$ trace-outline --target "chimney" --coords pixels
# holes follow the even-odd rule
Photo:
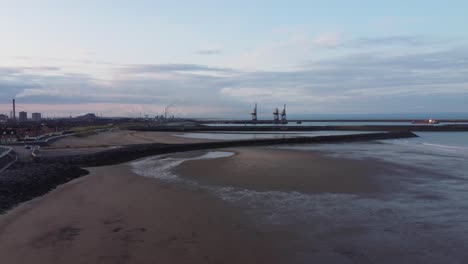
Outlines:
[[[13,121],[16,121],[16,110],[15,99],[12,100],[13,108]]]

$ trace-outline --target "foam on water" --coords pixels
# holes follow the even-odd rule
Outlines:
[[[160,155],[152,157],[139,161],[131,163],[134,172],[140,175],[147,177],[152,177],[157,178],[161,180],[168,181],[180,181],[181,179],[176,175],[171,172],[171,170],[186,161],[193,160],[212,159],[230,157],[236,154],[232,152],[220,151],[211,151],[199,156],[186,158],[177,156],[177,154],[167,155]]]

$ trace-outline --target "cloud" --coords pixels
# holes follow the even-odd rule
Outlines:
[[[5,74],[19,73],[30,72],[54,72],[59,71],[62,69],[59,67],[48,66],[44,66],[42,67],[0,67],[0,75]]]
[[[408,55],[389,55],[382,53],[357,53],[336,58],[308,62],[298,68],[286,70],[270,71],[265,70],[245,71],[230,68],[193,64],[159,64],[123,65],[113,69],[114,74],[108,79],[100,79],[92,75],[65,73],[61,70],[51,68],[55,74],[44,74],[41,70],[33,71],[27,68],[0,68],[0,103],[8,104],[11,97],[18,97],[21,103],[51,105],[103,104],[119,114],[128,113],[128,109],[120,109],[110,105],[145,105],[147,110],[153,105],[155,111],[165,105],[175,103],[180,111],[188,115],[204,116],[243,115],[253,102],[260,102],[264,108],[271,108],[286,103],[293,109],[300,111],[337,113],[375,110],[382,111],[408,111],[433,107],[438,111],[442,110],[449,111],[467,106],[460,100],[468,97],[468,48],[456,48],[445,50],[415,53]],[[444,102],[448,102],[452,97],[454,104],[436,105],[438,98],[444,98]]]
[[[435,41],[427,37],[417,36],[389,36],[387,37],[376,37],[360,38],[353,42],[358,46],[371,46],[394,45],[405,45],[409,46],[416,45],[421,45],[431,43]]]
[[[224,52],[220,49],[219,49],[213,48],[215,49],[201,49],[196,52],[197,54],[202,55],[217,55],[222,53]]]
[[[342,40],[342,37],[340,33],[324,33],[312,39],[312,43],[316,46],[320,47],[331,48],[336,47],[340,45]]]
[[[137,73],[160,73],[181,72],[195,72],[199,71],[208,72],[233,72],[233,69],[207,66],[194,64],[145,64],[141,65],[132,65],[124,66],[121,70],[122,72],[134,74]]]

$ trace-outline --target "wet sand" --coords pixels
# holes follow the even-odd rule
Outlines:
[[[257,232],[242,215],[240,211],[206,194],[161,185],[158,181],[133,174],[127,164],[107,167],[92,168],[90,175],[63,185],[50,193],[20,206],[0,217],[0,242],[1,262],[10,264],[21,263],[172,263],[283,263],[288,254],[280,250],[276,245],[272,234]]]
[[[391,170],[388,164],[372,160],[362,161],[327,157],[318,153],[268,148],[239,148],[228,150],[237,153],[232,157],[210,160],[191,160],[183,163],[174,169],[174,173],[183,177],[189,178],[208,185],[228,186],[249,189],[259,191],[293,191],[309,193],[378,193],[383,191],[383,177],[377,177]]]
[[[272,216],[285,213],[284,218],[295,220],[282,224],[261,222],[263,211],[254,212],[243,204],[225,202],[213,193],[181,184],[172,184],[134,174],[127,164],[89,169],[91,174],[62,186],[44,196],[25,203],[0,217],[0,249],[2,262],[9,263],[178,263],[312,263],[373,263],[445,263],[437,260],[463,259],[456,255],[450,257],[453,248],[444,236],[430,230],[438,226],[427,223],[419,229],[421,219],[413,223],[408,221],[397,207],[375,208],[364,202],[369,197],[380,197],[373,202],[381,202],[382,194],[391,194],[392,199],[400,197],[394,192],[398,178],[388,179],[382,175],[393,173],[396,165],[372,160],[353,160],[327,157],[318,152],[307,152],[268,148],[233,148],[219,151],[234,151],[236,156],[211,160],[194,160],[185,162],[172,171],[179,176],[193,180],[203,185],[236,187],[258,191],[278,191],[289,194],[298,192],[310,194],[311,203],[307,203],[297,211],[291,203],[280,209],[273,207]],[[193,152],[173,155],[192,158]],[[363,198],[363,204],[347,203]],[[281,204],[277,198],[271,202]],[[254,197],[249,202],[256,202]]]

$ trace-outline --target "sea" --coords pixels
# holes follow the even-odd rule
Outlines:
[[[398,183],[398,187],[390,193],[378,195],[369,195],[334,193],[303,193],[296,191],[258,191],[227,186],[210,186],[173,174],[172,169],[188,160],[227,158],[235,153],[223,151],[196,152],[189,156],[177,154],[156,156],[132,163],[133,170],[140,175],[153,178],[167,184],[209,193],[215,197],[241,209],[254,220],[259,230],[266,232],[292,232],[296,235],[294,239],[285,241],[285,247],[293,247],[297,253],[291,263],[310,263],[314,261],[331,260],[327,263],[467,263],[468,257],[468,176],[468,132],[416,132],[418,138],[384,140],[350,143],[273,146],[269,148],[312,152],[327,156],[371,162],[383,162],[393,168],[390,172],[375,177],[384,177]],[[315,132],[285,133],[190,133],[177,135],[182,137],[207,138],[226,140],[260,138],[329,135],[363,133],[350,131],[313,131]]]

